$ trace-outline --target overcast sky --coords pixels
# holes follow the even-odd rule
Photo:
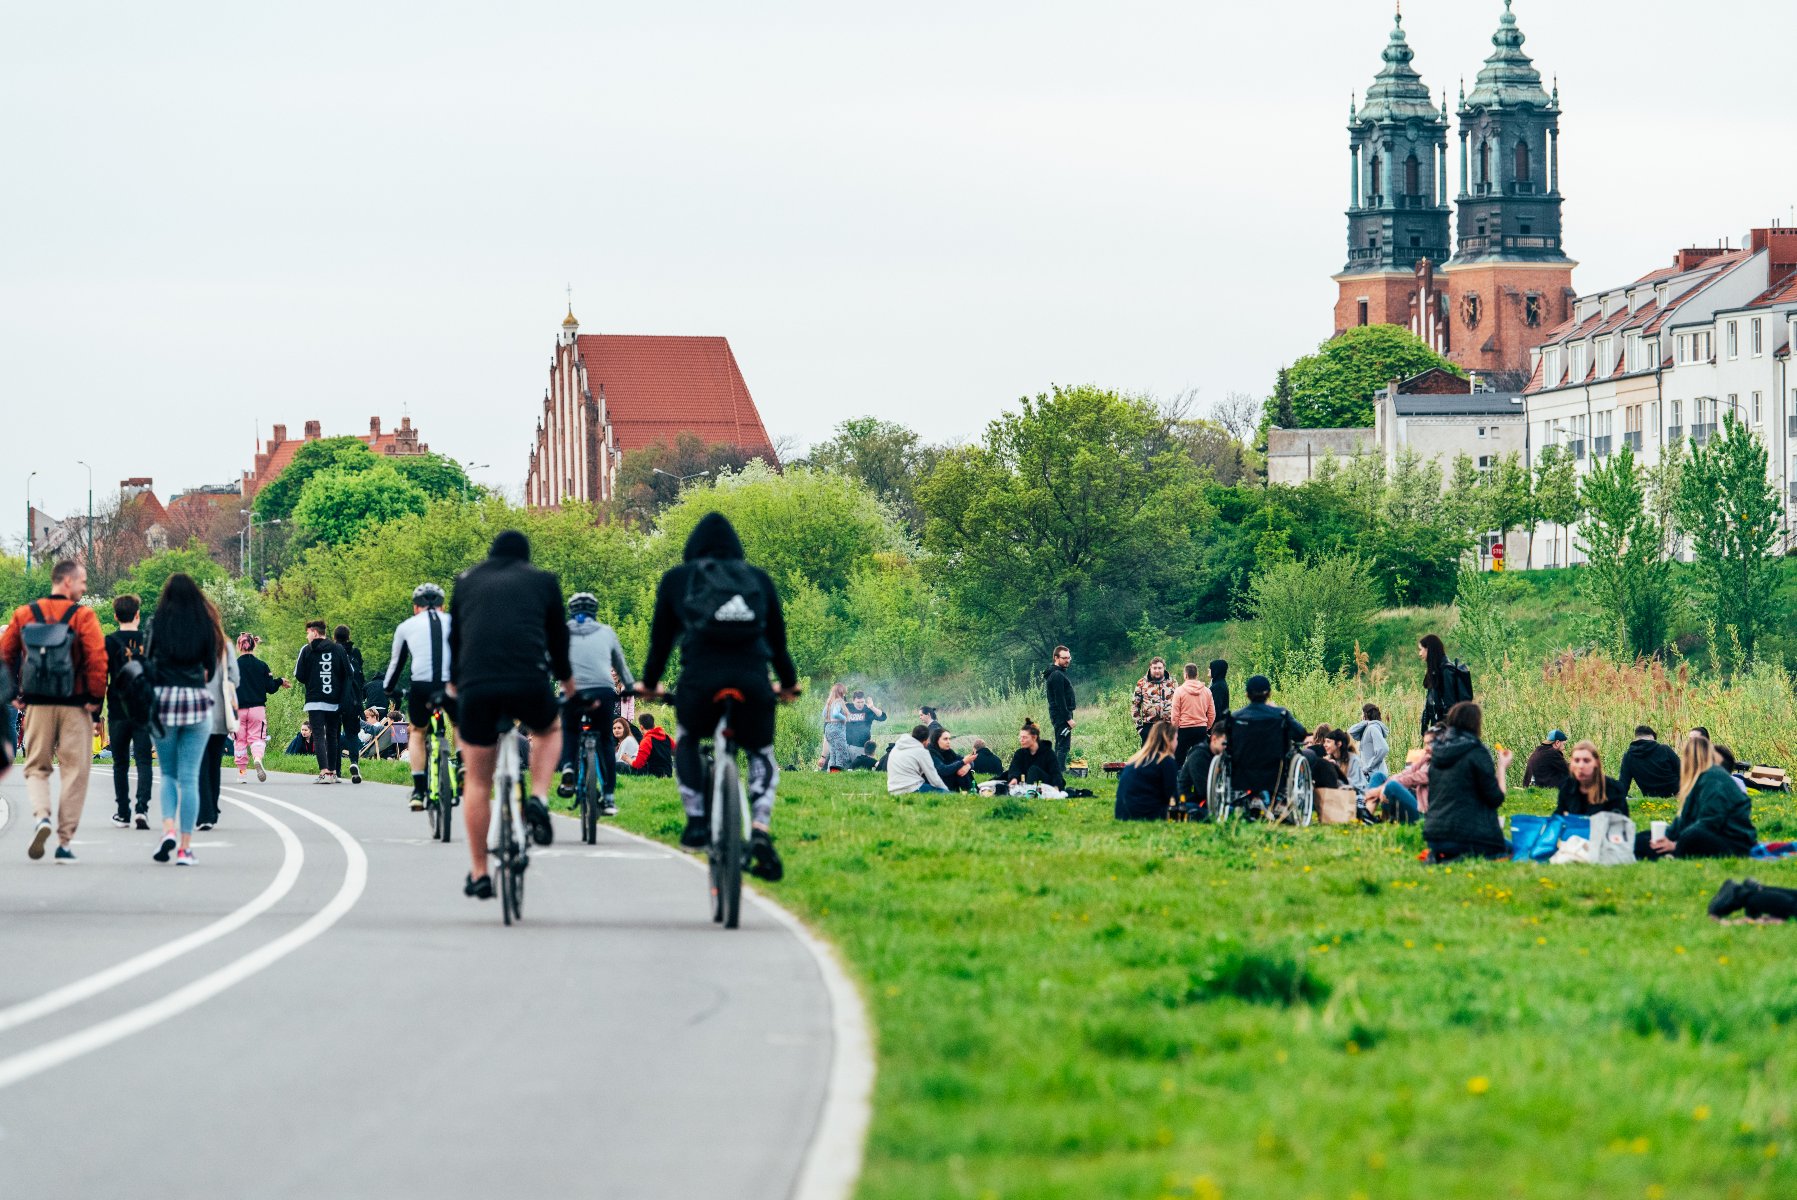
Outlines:
[[[1347,102],[1378,70],[1391,5],[1353,0],[1220,4],[1212,0],[928,0],[879,7],[818,0],[595,2],[23,4],[0,5],[0,538],[21,532],[27,472],[40,506],[66,513],[84,504],[87,458],[103,492],[128,475],[153,475],[160,493],[234,479],[271,423],[351,434],[409,411],[432,448],[484,467],[480,480],[520,486],[568,283],[585,331],[727,335],[772,433],[811,442],[846,417],[871,413],[912,423],[933,439],[970,437],[1019,395],[1078,381],[1157,393],[1267,391],[1274,370],[1327,336],[1345,236]],[[1678,244],[1710,244],[1792,213],[1797,184],[1788,65],[1789,0],[1612,5],[1519,0],[1528,51],[1562,84],[1566,241],[1584,291],[1660,266]],[[1405,20],[1423,77],[1438,93],[1477,73],[1503,5],[1497,0],[1412,0]]]

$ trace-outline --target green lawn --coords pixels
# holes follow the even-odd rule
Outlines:
[[[1397,1198],[1788,1197],[1797,1194],[1797,1144],[1793,1140],[1793,930],[1713,925],[1702,906],[1726,875],[1790,882],[1788,864],[1667,864],[1608,870],[1504,864],[1422,869],[1415,830],[1122,827],[1110,820],[1111,799],[1021,803],[939,796],[889,800],[880,776],[787,775],[776,822],[789,876],[768,890],[835,942],[860,978],[875,1022],[881,1065],[862,1198],[1113,1197]],[[681,823],[671,785],[627,782],[621,796],[623,826],[671,841]],[[1790,799],[1761,802],[1761,830],[1788,837],[1797,825]],[[1518,810],[1552,807],[1540,794],[1519,798]]]

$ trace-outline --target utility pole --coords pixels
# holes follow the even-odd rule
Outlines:
[[[31,502],[31,482],[37,475],[38,471],[33,471],[28,474],[26,483],[27,519],[25,567],[28,576],[31,570],[34,541],[34,535],[33,510]]]
[[[87,558],[86,567],[91,571],[93,567],[94,550],[93,533],[93,475],[91,466],[84,461],[78,460],[78,464],[86,468],[88,476],[87,511]]]

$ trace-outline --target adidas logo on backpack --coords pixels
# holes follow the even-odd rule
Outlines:
[[[747,603],[741,594],[736,594],[716,611],[714,619],[721,622],[752,622],[757,620],[757,614]]]

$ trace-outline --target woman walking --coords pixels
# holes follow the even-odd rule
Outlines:
[[[333,639],[341,649],[348,664],[347,680],[343,690],[338,716],[341,745],[349,756],[349,773],[352,784],[360,784],[362,780],[359,765],[362,731],[362,718],[367,689],[363,658],[358,647],[353,644],[349,628],[341,624],[335,627]],[[338,764],[332,762],[333,773]]]
[[[1445,723],[1452,701],[1446,688],[1448,659],[1442,640],[1436,634],[1427,634],[1418,642],[1419,654],[1425,665],[1424,684],[1425,694],[1419,729],[1425,732],[1434,725]]]
[[[159,597],[147,642],[147,657],[155,687],[157,713],[162,731],[154,736],[163,785],[161,796],[164,833],[154,857],[157,862],[168,862],[172,854],[177,866],[192,866],[191,838],[198,816],[202,759],[211,734],[214,701],[208,685],[221,669],[227,644],[217,609],[188,574],[177,573],[169,577]]]
[[[839,682],[832,686],[823,709],[823,722],[826,747],[824,769],[828,771],[847,770],[853,756],[849,748],[846,735],[848,709],[845,685]]]
[[[210,721],[210,735],[205,748],[199,777],[200,795],[197,828],[205,832],[215,827],[220,817],[222,761],[230,745],[237,720],[236,689],[240,679],[235,659],[231,656],[228,643],[221,637],[221,652],[218,667],[207,684],[213,703]]]
[[[266,719],[267,699],[273,691],[291,686],[290,681],[273,675],[270,667],[254,653],[258,639],[246,632],[240,635],[237,642],[238,655],[237,719],[234,739],[234,760],[240,784],[245,782],[247,768],[253,764],[259,783],[267,780],[264,759],[268,739]]]

